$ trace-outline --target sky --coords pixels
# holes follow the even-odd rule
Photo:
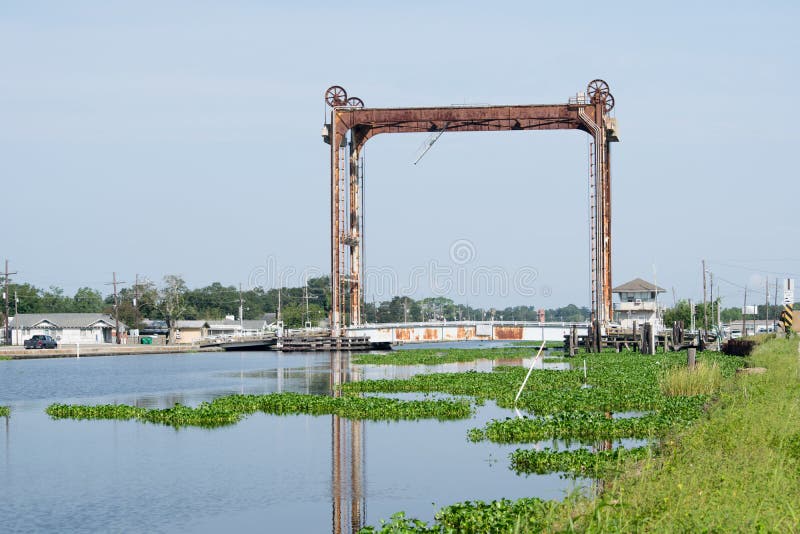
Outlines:
[[[330,271],[329,148],[319,136],[328,112],[322,97],[328,86],[340,85],[372,107],[564,103],[597,77],[610,83],[622,142],[612,145],[613,285],[641,276],[666,288],[665,299],[702,298],[702,259],[706,260],[725,305],[740,306],[746,287],[759,288],[747,297],[763,303],[765,280],[800,275],[796,123],[800,122],[796,93],[800,85],[796,2],[523,2],[444,2],[82,1],[5,0],[0,6],[0,194],[4,218],[0,241],[0,259],[8,258],[14,281],[64,288],[68,294],[85,285],[109,293],[112,272],[129,285],[136,275],[159,282],[165,274],[181,274],[191,288],[211,284],[277,287]],[[479,306],[591,304],[586,133],[558,132],[445,133],[417,165],[413,163],[427,134],[386,135],[371,139],[365,149],[365,248],[368,300],[384,300],[401,291],[415,297],[442,296]]]

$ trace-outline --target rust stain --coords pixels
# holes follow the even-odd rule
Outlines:
[[[439,330],[434,328],[426,328],[424,331],[423,335],[423,339],[426,340],[437,340],[438,336]]]
[[[500,340],[523,340],[523,327],[519,326],[498,326],[494,328],[494,335],[495,339]]]
[[[397,328],[395,331],[395,339],[402,341],[411,341],[411,329],[405,328]]]

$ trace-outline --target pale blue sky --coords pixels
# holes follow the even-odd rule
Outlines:
[[[0,5],[0,166],[5,223],[0,252],[23,281],[73,290],[85,284],[104,290],[113,270],[130,282],[136,273],[158,280],[166,273],[181,273],[190,285],[246,283],[275,259],[282,267],[329,269],[329,152],[319,135],[326,113],[321,95],[329,85],[339,84],[371,106],[562,103],[596,77],[607,80],[615,97],[622,141],[612,147],[614,284],[639,276],[652,279],[684,298],[701,296],[700,260],[705,256],[716,275],[737,285],[757,284],[759,274],[800,273],[797,160],[798,12],[797,2],[626,2],[324,2],[273,3],[250,1],[6,1]],[[500,267],[513,274],[525,266],[536,268],[538,296],[448,295],[471,304],[589,305],[589,267],[585,133],[512,132],[495,134],[445,134],[417,167],[412,164],[424,135],[377,136],[366,147],[366,252],[368,267],[393,267],[404,281],[415,266],[448,265],[450,245],[459,238],[473,242],[477,256],[467,267]],[[740,304],[742,290],[725,283],[722,292],[730,306]],[[416,296],[432,293],[424,284]]]

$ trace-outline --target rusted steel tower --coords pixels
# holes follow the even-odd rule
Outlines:
[[[349,97],[342,86],[332,86],[325,93],[325,101],[331,108],[330,122],[323,129],[324,140],[331,145],[331,284],[332,294],[330,323],[332,336],[341,336],[343,325],[360,325],[363,296],[362,276],[363,272],[362,248],[363,220],[361,209],[361,193],[362,177],[360,161],[361,150],[372,136],[387,133],[494,131],[575,129],[587,132],[592,138],[589,169],[590,177],[592,300],[593,318],[601,327],[612,318],[611,297],[611,232],[610,143],[618,141],[616,119],[608,116],[614,105],[614,100],[605,81],[597,79],[589,83],[586,92],[581,92],[564,104],[493,106],[457,106],[410,108],[365,108],[362,99]],[[349,297],[349,316],[347,322],[344,295]]]

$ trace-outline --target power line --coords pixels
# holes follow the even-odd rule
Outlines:
[[[714,261],[715,265],[744,270],[752,272],[768,274],[785,276],[792,277],[800,277],[800,274],[788,272],[789,271],[777,271],[765,270],[760,268],[756,268],[737,265]]]

